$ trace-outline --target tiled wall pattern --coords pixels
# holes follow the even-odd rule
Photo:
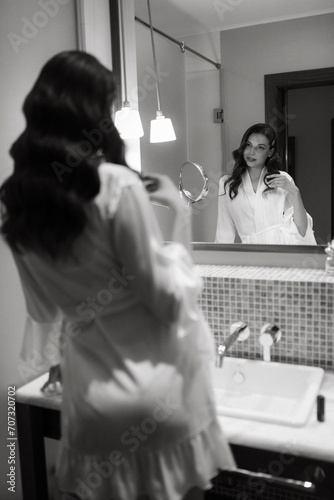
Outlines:
[[[239,266],[204,265],[196,265],[197,272],[202,277],[203,285],[200,303],[203,312],[211,327],[217,347],[229,333],[230,324],[238,320],[246,322],[249,326],[251,334],[247,340],[235,343],[229,352],[229,356],[262,359],[262,348],[259,342],[260,328],[266,323],[273,323],[280,327],[282,334],[281,340],[271,348],[271,360],[275,361],[316,366],[331,370],[334,370],[334,278],[326,276],[323,270],[274,268]]]

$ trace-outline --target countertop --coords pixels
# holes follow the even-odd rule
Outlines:
[[[302,427],[291,427],[284,425],[268,424],[251,420],[221,416],[218,417],[224,433],[230,443],[249,447],[321,460],[334,463],[334,373],[326,371],[319,393],[325,396],[325,422],[317,422],[316,405],[306,425]],[[40,389],[49,377],[47,373],[16,390],[16,400],[19,402],[41,407],[57,410],[61,410],[61,396],[45,396]]]

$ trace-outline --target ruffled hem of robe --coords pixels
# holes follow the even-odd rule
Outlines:
[[[79,454],[72,450],[62,447],[58,458],[57,473],[60,490],[64,493],[83,500],[135,500],[140,496],[147,495],[149,499],[170,500],[181,500],[191,488],[196,487],[206,490],[212,487],[211,480],[223,469],[231,469],[235,468],[234,458],[217,420],[215,419],[195,436],[187,440],[173,444],[161,450],[140,453],[140,443],[137,451],[124,456],[119,452],[113,451],[108,455],[90,456]]]

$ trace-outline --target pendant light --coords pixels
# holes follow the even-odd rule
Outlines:
[[[121,20],[122,57],[123,79],[123,94],[124,100],[122,104],[122,108],[115,113],[115,125],[122,139],[130,139],[142,137],[144,134],[142,124],[138,110],[132,108],[127,96],[127,83],[126,66],[125,51],[124,28],[123,0],[119,0]]]
[[[174,141],[176,138],[174,130],[171,119],[165,117],[161,111],[160,98],[159,81],[158,83],[157,65],[155,49],[154,40],[152,21],[151,17],[150,0],[147,0],[150,27],[152,48],[154,66],[155,74],[155,79],[157,99],[158,110],[156,112],[156,118],[153,120],[151,120],[150,133],[150,142],[153,143],[165,142]]]

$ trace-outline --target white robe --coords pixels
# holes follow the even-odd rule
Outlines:
[[[317,245],[312,229],[313,223],[311,216],[307,213],[308,225],[305,237],[301,236],[293,218],[293,208],[287,192],[280,188],[263,196],[263,193],[267,186],[262,182],[267,171],[265,167],[261,172],[256,193],[254,191],[249,173],[246,171],[242,179],[242,183],[239,187],[238,194],[234,199],[230,198],[227,185],[225,193],[224,183],[229,176],[223,176],[219,183],[218,216],[215,243],[234,243],[238,234],[242,243],[255,244],[278,244],[301,245]],[[292,177],[284,171],[279,172],[293,182]]]
[[[31,253],[14,256],[22,282],[29,317],[24,347],[26,360],[47,359],[54,350],[53,323],[64,317],[62,373],[63,383],[62,410],[62,434],[57,465],[59,487],[62,491],[93,500],[117,499],[128,500],[144,495],[159,500],[180,500],[194,484],[205,489],[220,469],[234,467],[234,460],[217,418],[210,371],[214,357],[213,337],[198,305],[201,284],[189,253],[178,243],[165,244],[147,194],[137,175],[124,166],[102,164],[98,170],[101,182],[100,194],[86,206],[90,223],[74,244],[74,260],[55,262]],[[39,334],[47,337],[34,345]],[[97,474],[100,482],[89,482]],[[38,348],[43,350],[37,358]]]

